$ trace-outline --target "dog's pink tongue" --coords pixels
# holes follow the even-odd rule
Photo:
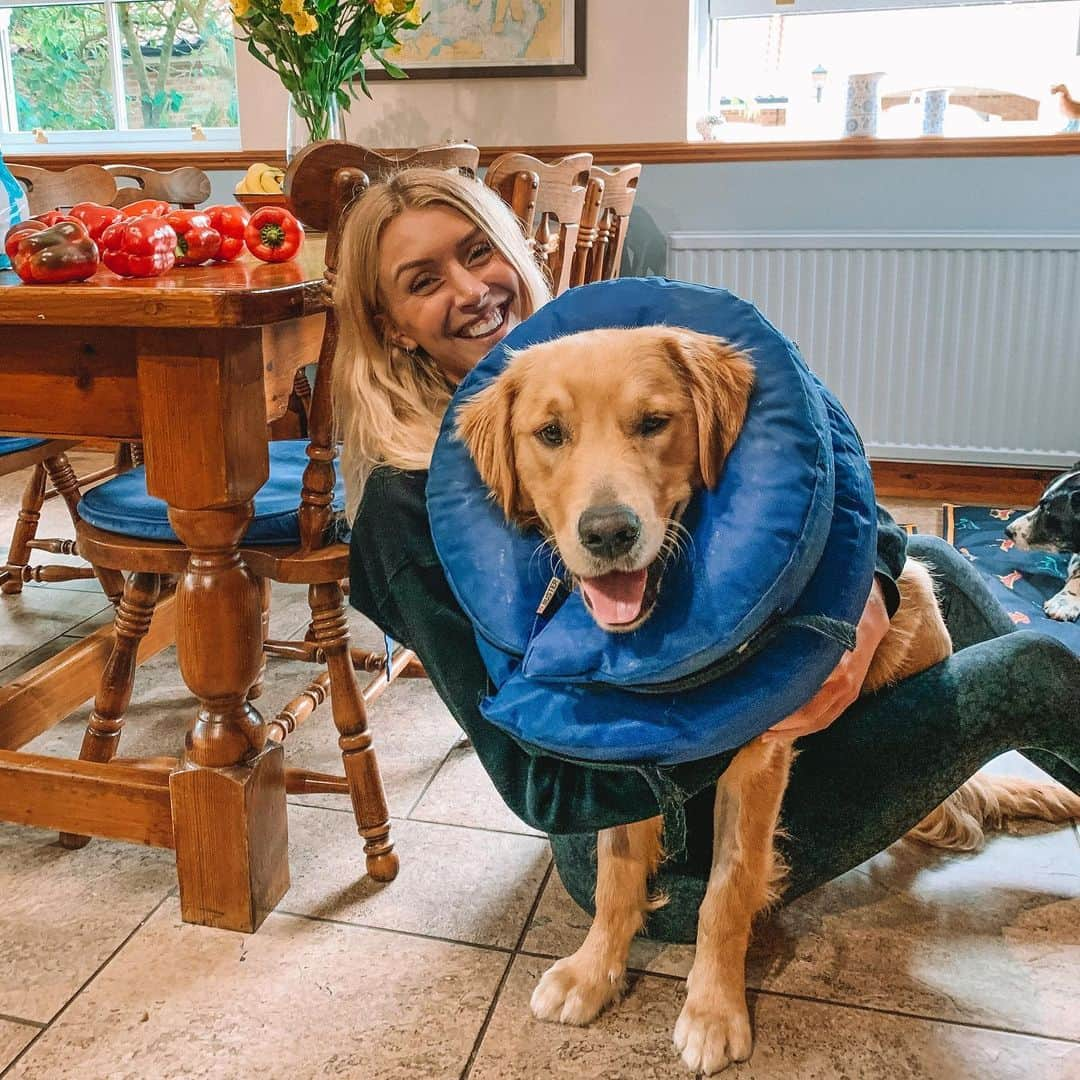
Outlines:
[[[632,572],[613,571],[597,577],[582,579],[581,586],[594,614],[599,621],[609,625],[619,625],[632,622],[640,613],[647,579],[647,569]]]

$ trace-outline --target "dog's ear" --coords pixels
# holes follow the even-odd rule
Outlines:
[[[512,410],[517,387],[512,372],[506,371],[458,409],[456,420],[457,433],[472,457],[485,484],[501,507],[508,521],[514,520],[518,502],[518,486],[511,423]]]
[[[699,465],[702,481],[708,489],[716,486],[725,460],[736,440],[744,422],[754,378],[754,369],[748,355],[721,338],[684,329],[668,328],[664,332],[664,344],[674,365],[690,391],[698,427]]]

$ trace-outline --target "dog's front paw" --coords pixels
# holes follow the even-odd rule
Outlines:
[[[1075,621],[1080,619],[1080,595],[1073,594],[1064,589],[1044,602],[1044,611],[1050,618],[1060,621]]]
[[[533,992],[530,1004],[533,1014],[539,1019],[580,1026],[589,1023],[607,1006],[620,998],[624,988],[624,969],[608,970],[575,953],[558,961],[545,973]]]
[[[721,1071],[731,1063],[746,1060],[750,1057],[752,1049],[752,1037],[748,1013],[744,1002],[728,1003],[721,1001],[708,1002],[697,999],[691,994],[685,1003],[674,1030],[673,1041],[685,1065],[691,1070],[709,1075]]]

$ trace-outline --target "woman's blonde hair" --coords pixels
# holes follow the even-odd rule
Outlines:
[[[358,508],[365,482],[375,466],[385,464],[408,470],[426,469],[454,386],[431,358],[419,351],[407,352],[389,341],[378,281],[379,245],[384,227],[404,211],[441,205],[458,212],[483,231],[516,273],[521,283],[520,316],[525,319],[550,298],[549,288],[515,215],[499,196],[476,180],[452,171],[426,167],[408,168],[366,190],[348,217],[342,233],[334,301],[340,331],[333,369],[333,389],[350,521]]]

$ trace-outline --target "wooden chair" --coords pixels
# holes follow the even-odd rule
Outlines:
[[[110,570],[51,563],[29,566],[31,550],[61,555],[79,555],[74,539],[36,537],[42,506],[48,499],[61,496],[75,525],[80,521],[77,508],[83,487],[116,474],[116,465],[77,479],[65,452],[76,444],[70,441],[0,437],[0,477],[30,468],[31,473],[24,491],[5,562],[0,567],[0,591],[5,595],[18,595],[28,581],[57,583],[98,577],[106,594],[114,604],[119,602],[123,587],[123,576]]]
[[[105,169],[115,180],[129,180],[134,182],[118,186],[110,205],[120,208],[142,199],[158,199],[185,209],[192,209],[209,199],[211,194],[211,183],[207,174],[200,169],[189,166],[163,172],[136,165],[106,165]]]
[[[610,170],[595,166],[591,170],[592,178],[603,182],[603,192],[600,205],[597,236],[590,254],[584,278],[588,282],[608,280],[619,276],[620,268],[629,220],[635,199],[642,166],[638,164],[631,164]]]
[[[355,169],[364,174],[364,180],[358,180],[358,187],[365,190],[369,183],[377,181],[403,168],[422,165],[446,168],[456,168],[475,176],[479,161],[479,149],[471,144],[445,144],[419,148],[394,157],[386,156],[360,145],[339,140],[324,140],[305,147],[290,162],[285,174],[284,189],[289,198],[293,211],[308,228],[323,231],[327,230],[329,206],[325,196],[337,171],[343,168]]]
[[[54,497],[62,497],[75,524],[78,520],[77,506],[83,487],[113,475],[125,467],[126,459],[119,453],[112,466],[77,479],[65,453],[75,442],[0,438],[0,475],[8,475],[27,468],[32,470],[24,492],[5,563],[0,566],[0,592],[6,595],[20,594],[24,584],[32,581],[57,583],[98,577],[110,599],[118,603],[123,586],[123,577],[109,570],[55,564],[29,566],[31,550],[63,555],[78,554],[74,539],[36,537],[43,503]],[[90,200],[107,204],[116,192],[115,182],[104,169],[93,165],[80,165],[64,170],[50,170],[13,163],[8,167],[24,188],[32,215]]]
[[[570,155],[551,164],[523,153],[509,153],[500,156],[487,168],[484,183],[497,192],[511,206],[549,271],[554,294],[558,295],[570,286],[573,259],[589,184],[592,155],[587,153]]]
[[[309,442],[290,447],[283,443],[271,444],[270,482],[274,484],[274,449],[307,458],[293,540],[287,543],[256,544],[244,539],[240,549],[243,560],[263,585],[265,633],[269,612],[269,581],[308,584],[312,620],[304,641],[265,641],[265,653],[324,664],[328,668],[269,724],[270,738],[281,741],[329,695],[344,763],[344,778],[288,769],[285,783],[289,792],[334,792],[350,794],[360,834],[364,837],[368,873],[378,881],[394,879],[399,865],[390,838],[389,816],[365,709],[395,677],[424,675],[412,652],[399,648],[390,657],[350,648],[341,580],[348,575],[349,547],[332,539],[336,446],[333,435],[330,390],[337,335],[336,319],[329,309],[313,393]],[[189,551],[179,542],[143,539],[91,526],[85,519],[79,525],[79,547],[95,561],[114,569],[131,571],[116,618],[116,641],[98,693],[82,746],[81,759],[102,762],[113,761],[134,679],[138,644],[146,633],[165,576],[184,573],[188,563]],[[326,277],[331,283],[336,269],[338,239],[343,212],[368,183],[366,175],[355,169],[339,169],[330,184],[322,183],[322,197],[329,207],[322,215],[329,225],[326,249]],[[135,500],[145,499],[145,476],[138,470],[118,479],[128,490],[139,479]],[[355,669],[376,673],[364,690],[359,689]],[[62,835],[66,846],[82,846],[85,837]],[[93,491],[99,503],[110,495],[108,483]],[[112,507],[121,517],[126,513],[122,495]],[[258,680],[248,698],[259,693]],[[305,190],[304,198],[314,201],[314,194]],[[86,502],[83,515],[93,516]]]
[[[89,164],[78,165],[65,170],[52,170],[13,163],[8,168],[25,189],[31,216],[60,208],[67,208],[81,202],[90,201],[108,206],[116,196],[117,188],[114,178],[102,167]]]

